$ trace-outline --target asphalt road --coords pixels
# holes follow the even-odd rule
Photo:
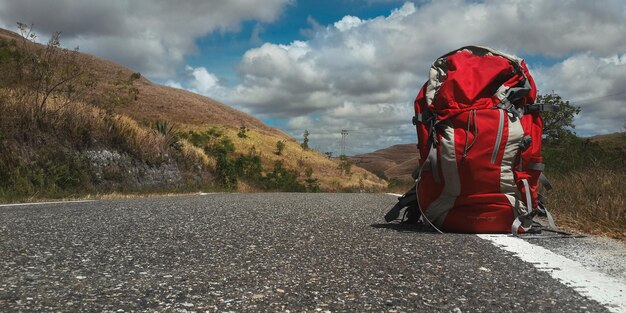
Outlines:
[[[395,201],[393,196],[381,194],[219,194],[9,207],[0,207],[0,312],[94,311],[245,312],[364,312],[608,312],[606,308],[507,252],[474,235],[430,233],[424,230],[385,225],[382,216]]]

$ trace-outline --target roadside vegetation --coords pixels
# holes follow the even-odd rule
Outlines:
[[[626,133],[618,133],[590,138],[579,138],[574,132],[574,118],[581,110],[556,94],[540,95],[537,102],[556,105],[560,108],[558,112],[542,114],[544,125],[543,158],[546,165],[546,173],[554,188],[550,191],[544,191],[548,198],[547,207],[553,211],[558,225],[572,231],[611,236],[615,238],[626,239],[626,193],[623,187],[626,182]]]
[[[133,82],[141,77],[137,72],[126,79],[109,82],[99,82],[87,66],[79,62],[77,50],[60,49],[59,34],[54,34],[46,46],[34,44],[36,36],[28,25],[20,24],[22,38],[0,38],[0,70],[3,74],[0,78],[0,126],[0,199],[13,200],[33,197],[38,198],[56,198],[89,193],[123,191],[129,192],[146,191],[159,191],[166,188],[166,184],[154,184],[145,188],[131,182],[127,169],[115,164],[104,169],[99,178],[95,178],[88,152],[105,150],[127,155],[130,161],[154,167],[169,163],[175,164],[183,172],[190,172],[198,166],[209,166],[208,159],[196,151],[189,144],[172,145],[167,135],[141,126],[132,119],[113,113],[114,107],[127,104],[137,98],[138,90],[133,87]],[[195,180],[177,184],[176,188],[191,189],[204,187],[203,177],[199,174]],[[115,87],[97,102],[85,102],[97,88],[107,89]]]
[[[46,45],[37,44],[31,25],[20,24],[21,36],[0,36],[0,119],[0,202],[50,198],[79,197],[91,194],[117,194],[210,191],[288,191],[307,192],[330,191],[374,191],[383,189],[383,181],[361,169],[344,175],[338,169],[339,163],[308,147],[308,131],[302,143],[275,136],[243,126],[239,127],[206,124],[205,126],[172,124],[165,120],[136,120],[116,112],[118,108],[129,108],[142,96],[136,84],[142,80],[141,74],[108,73],[104,68],[93,69],[77,51],[61,48],[59,34],[55,34]]]
[[[341,168],[342,161],[330,158],[300,143],[294,140],[277,139],[276,137],[252,130],[248,130],[242,133],[241,128],[237,129],[219,125],[212,125],[205,128],[186,126],[186,131],[181,131],[180,137],[202,150],[210,157],[217,160],[216,169],[218,181],[227,189],[243,191],[271,191],[316,192],[320,191],[343,192],[372,192],[384,190],[385,181],[360,168],[355,167],[348,173]]]

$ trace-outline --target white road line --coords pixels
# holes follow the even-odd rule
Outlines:
[[[24,206],[40,205],[53,204],[72,203],[78,203],[93,202],[97,200],[77,200],[75,201],[66,201],[46,202],[27,203],[7,204],[0,205],[0,207],[5,207]]]
[[[508,235],[478,234],[479,237],[489,241],[499,248],[511,252],[524,261],[532,264],[541,271],[547,272],[554,278],[560,281],[580,294],[598,302],[605,306],[610,311],[616,313],[626,313],[626,281],[611,277],[603,273],[586,268],[580,263],[567,258],[540,246],[534,245],[522,239]],[[403,196],[399,194],[387,193],[388,195],[397,196]]]
[[[496,246],[513,253],[518,257],[524,261],[532,264],[541,271],[547,272],[554,278],[577,291],[579,293],[606,306],[609,311],[617,313],[626,313],[626,284],[625,282],[602,273],[585,268],[579,263],[557,254],[545,248],[530,243],[522,239],[506,235],[477,235],[481,238],[490,241]]]

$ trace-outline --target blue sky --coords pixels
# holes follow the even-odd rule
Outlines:
[[[202,66],[208,68],[229,86],[235,86],[239,81],[236,71],[236,66],[241,60],[241,56],[248,50],[258,47],[265,42],[287,45],[296,40],[307,40],[311,35],[314,27],[313,23],[324,25],[332,24],[347,15],[353,15],[365,19],[386,15],[404,1],[376,1],[361,3],[354,0],[321,0],[317,1],[298,1],[286,5],[278,20],[270,23],[262,23],[252,20],[242,21],[240,32],[217,32],[197,39],[198,53],[187,57],[187,63],[194,67]]]
[[[310,133],[310,144],[318,150],[339,153],[342,129],[350,130],[347,154],[367,152],[399,143],[414,143],[416,139],[411,121],[413,100],[420,86],[425,82],[430,64],[439,56],[465,45],[484,45],[525,58],[541,93],[555,92],[581,106],[582,111],[575,121],[577,134],[585,136],[621,131],[626,127],[626,39],[626,2],[618,0],[589,1],[585,0],[494,0],[474,1],[452,0],[430,1],[356,0],[321,1],[303,0],[189,0],[182,1],[120,0],[99,1],[92,0],[0,0],[0,26],[13,30],[16,21],[35,23],[35,30],[43,36],[61,30],[67,47],[80,46],[81,50],[125,65],[156,82],[192,91],[218,100],[257,117],[299,139],[306,128]]]

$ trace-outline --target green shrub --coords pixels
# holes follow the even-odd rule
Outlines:
[[[25,197],[35,195],[55,197],[78,192],[82,192],[90,190],[92,186],[88,168],[88,164],[85,159],[77,155],[54,150],[47,152],[42,152],[36,160],[31,164],[14,160],[8,165],[6,157],[0,164],[0,194]]]
[[[235,162],[227,157],[227,155],[221,154],[217,156],[216,169],[216,174],[218,182],[221,186],[227,189],[231,190],[236,188],[238,175],[237,174],[237,170],[235,166]]]
[[[340,157],[340,162],[338,168],[340,172],[340,173],[350,175],[351,173],[352,164],[347,157],[348,156],[343,155],[341,156]]]
[[[173,148],[179,151],[182,149],[182,144],[180,143],[180,139],[176,131],[174,126],[168,126],[167,121],[157,120],[154,125],[155,133],[164,137],[165,139],[165,146]]]
[[[282,155],[283,149],[284,151],[285,145],[286,145],[284,140],[278,140],[276,144],[276,149],[275,154],[278,155]]]
[[[316,192],[320,190],[317,179],[312,177],[312,169],[307,169],[305,183],[304,185],[298,181],[298,172],[287,169],[282,161],[277,161],[274,165],[272,171],[264,175],[261,157],[257,155],[256,148],[252,147],[248,154],[234,155],[235,149],[235,145],[231,139],[224,136],[223,132],[215,128],[210,128],[202,132],[193,131],[180,135],[197,147],[202,147],[204,152],[209,156],[215,157],[216,161],[215,175],[217,183],[223,188],[230,190],[236,189],[238,180],[245,181],[264,190],[273,191],[289,191],[302,192],[307,191]],[[282,154],[285,144],[283,140],[277,141],[277,154]],[[245,134],[242,126],[238,134]]]
[[[267,173],[267,175],[261,179],[261,187],[266,190],[271,191],[276,191],[301,192],[306,191],[306,187],[297,181],[298,173],[294,171],[289,170],[284,167],[283,161],[276,161],[273,168],[272,172]]]
[[[248,137],[247,134],[248,129],[244,126],[241,126],[237,134],[238,137],[244,139]]]
[[[261,158],[257,155],[249,154],[251,155],[241,155],[235,160],[234,165],[237,170],[237,175],[241,178],[248,181],[255,182],[260,182],[262,175],[262,169]]]
[[[624,171],[626,168],[626,150],[619,148],[612,149],[590,140],[577,137],[570,133],[559,140],[546,140],[544,143],[542,153],[544,165],[546,163],[546,170],[552,173],[563,174],[578,170],[587,169],[605,169],[619,171]]]
[[[307,167],[305,170],[305,177],[306,175],[305,183],[305,187],[307,192],[317,192],[321,191],[318,181],[318,179],[314,178],[313,177],[313,171],[312,167]]]

